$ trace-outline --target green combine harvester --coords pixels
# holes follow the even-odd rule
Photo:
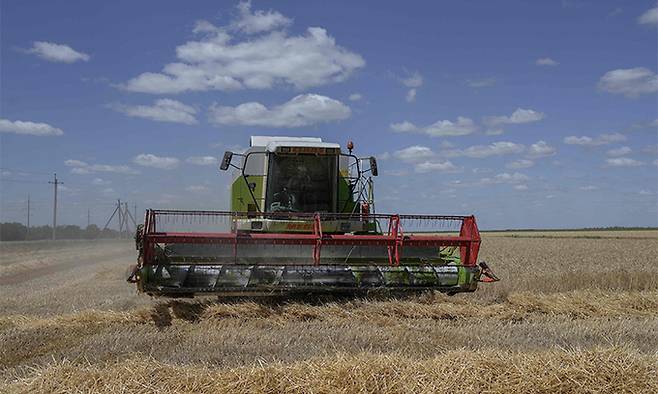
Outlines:
[[[156,296],[182,297],[203,294],[236,295],[271,295],[285,293],[322,293],[326,292],[359,293],[374,291],[401,292],[436,290],[451,294],[476,291],[478,283],[498,280],[485,263],[477,263],[480,237],[474,216],[380,214],[375,211],[373,178],[379,174],[375,157],[359,158],[352,153],[353,143],[348,143],[346,153],[338,144],[323,142],[320,138],[252,136],[249,150],[243,153],[226,152],[220,166],[221,170],[235,169],[235,176],[231,188],[231,211],[146,210],[144,225],[137,230],[136,240],[139,257],[128,278],[141,291]]]

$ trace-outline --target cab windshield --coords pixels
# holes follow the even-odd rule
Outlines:
[[[335,212],[335,189],[337,182],[336,172],[337,168],[337,156],[296,155],[270,154],[268,172],[266,200],[266,211],[271,212]]]

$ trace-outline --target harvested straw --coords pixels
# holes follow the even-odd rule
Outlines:
[[[434,393],[449,392],[472,393],[545,393],[568,392],[597,393],[603,392],[626,393],[646,393],[658,391],[657,356],[638,353],[628,348],[613,348],[584,350],[551,350],[539,352],[518,353],[496,350],[467,351],[463,350],[449,351],[433,358],[419,360],[399,355],[360,354],[351,356],[339,355],[287,364],[277,363],[230,369],[214,369],[200,365],[170,365],[151,359],[132,359],[100,365],[78,364],[68,361],[56,362],[41,369],[34,370],[32,376],[11,382],[0,389],[10,393],[180,393],[184,392],[213,393],[231,392],[254,393],[306,393]]]

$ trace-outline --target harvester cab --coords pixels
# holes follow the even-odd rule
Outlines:
[[[231,186],[231,211],[146,210],[145,222],[136,235],[139,258],[128,280],[137,284],[139,290],[155,296],[187,296],[206,293],[225,295],[265,295],[298,292],[368,292],[373,290],[404,291],[437,290],[451,294],[476,290],[478,283],[498,280],[486,263],[477,264],[480,237],[474,216],[380,214],[375,211],[373,176],[379,175],[375,157],[357,157],[352,153],[353,144],[349,141],[346,153],[336,144],[309,137],[275,137],[253,136],[248,150],[244,153],[226,152],[220,164],[220,170],[234,169],[235,176]]]

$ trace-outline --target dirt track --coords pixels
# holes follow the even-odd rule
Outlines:
[[[186,301],[155,300],[137,293],[123,278],[127,267],[136,256],[131,242],[87,242],[3,244],[0,251],[0,392],[119,392],[236,391],[305,392],[368,391],[429,392],[454,390],[457,378],[462,392],[528,392],[529,387],[538,392],[566,391],[584,384],[589,392],[649,392],[658,390],[658,266],[653,262],[658,254],[658,241],[651,232],[592,239],[521,238],[485,236],[481,254],[504,280],[472,294],[454,296],[430,295],[404,300],[338,300],[316,303],[220,302],[210,299]],[[440,376],[451,376],[452,383],[443,381]],[[571,375],[580,379],[570,385]]]

